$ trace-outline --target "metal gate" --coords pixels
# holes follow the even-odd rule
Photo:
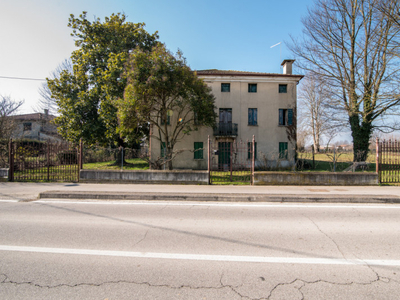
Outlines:
[[[253,136],[253,141],[247,142],[226,139],[224,140],[217,140],[213,143],[209,138],[208,145],[208,165],[210,184],[253,184],[254,172],[255,148],[255,140]]]
[[[9,181],[58,181],[75,182],[79,181],[79,163],[78,165],[79,148],[67,142],[63,142],[23,141],[11,141],[9,145]]]
[[[380,142],[378,138],[376,143],[377,147],[377,170],[379,177],[379,183],[400,183],[400,141],[394,140],[395,141],[390,140],[386,141],[386,140],[381,141]]]

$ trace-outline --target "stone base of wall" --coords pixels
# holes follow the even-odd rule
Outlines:
[[[0,168],[0,182],[8,181],[9,169],[7,168]]]
[[[378,185],[378,173],[362,172],[357,172],[353,173],[347,172],[255,172],[254,183],[256,185],[330,185],[357,186]]]
[[[80,182],[87,182],[122,183],[141,183],[164,184],[208,184],[208,171],[192,171],[184,170],[162,171],[149,170],[147,171],[119,171],[97,170],[80,170]]]

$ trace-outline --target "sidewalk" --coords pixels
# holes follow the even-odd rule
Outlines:
[[[232,186],[200,185],[172,185],[132,184],[95,184],[73,183],[32,183],[10,182],[0,182],[0,200],[7,200],[30,201],[41,199],[106,200],[152,200],[203,201],[268,202],[326,202],[349,203],[400,203],[400,186],[394,186]]]

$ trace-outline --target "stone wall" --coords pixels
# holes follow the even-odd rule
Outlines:
[[[203,171],[175,170],[171,171],[155,171],[151,170],[145,171],[118,171],[96,170],[80,170],[80,182],[90,182],[121,183],[147,183],[178,184],[208,184],[208,171]]]
[[[255,172],[254,185],[324,185],[353,186],[378,185],[378,174],[369,172],[294,172]]]

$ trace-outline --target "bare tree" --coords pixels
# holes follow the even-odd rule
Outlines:
[[[10,139],[14,125],[13,119],[9,117],[14,114],[21,107],[24,102],[23,100],[19,101],[16,101],[12,100],[10,96],[4,96],[0,95],[0,140],[6,139]]]
[[[40,100],[39,98],[38,104],[34,110],[38,112],[42,112],[47,109],[49,113],[53,115],[57,113],[58,107],[57,102],[56,104],[56,99],[54,99],[46,81],[40,86],[38,91],[40,95]],[[66,59],[61,63],[57,67],[51,74],[49,78],[53,80],[54,79],[59,78],[61,73],[65,70],[72,74],[73,72],[73,67],[72,63],[70,59]]]
[[[328,84],[325,79],[314,73],[309,73],[302,81],[298,94],[299,104],[298,108],[302,124],[311,137],[315,151],[319,152],[321,143],[323,137],[328,138],[328,144],[343,127],[342,111],[331,106],[331,100],[333,96]]]
[[[387,131],[400,129],[400,125],[395,119],[386,116],[397,113],[400,105],[398,78],[399,70],[398,43],[400,30],[379,8],[380,2],[389,0],[316,0],[313,8],[308,10],[308,16],[303,19],[304,30],[302,39],[292,39],[292,43],[288,45],[296,57],[301,68],[319,76],[328,82],[334,94],[331,105],[335,107],[340,107],[346,111],[348,123],[352,133],[354,149],[354,161],[362,161],[367,158],[369,141],[374,128]]]

